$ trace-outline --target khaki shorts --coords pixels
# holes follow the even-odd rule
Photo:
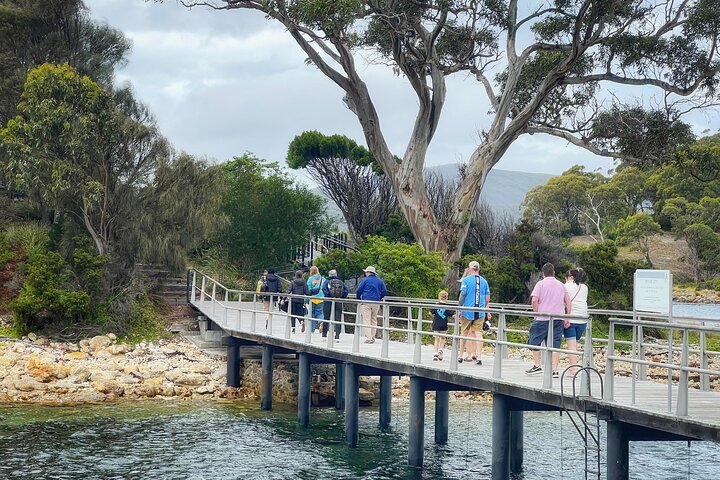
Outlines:
[[[460,330],[461,336],[467,336],[466,334],[470,332],[479,333],[481,336],[483,332],[482,326],[483,328],[484,318],[479,318],[473,321],[461,315],[460,318]]]

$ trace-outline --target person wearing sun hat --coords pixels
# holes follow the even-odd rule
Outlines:
[[[374,266],[369,266],[363,270],[365,277],[360,283],[356,291],[356,295],[359,300],[378,302],[382,300],[388,293],[385,283],[378,276]],[[377,324],[377,317],[380,305],[376,303],[363,303],[360,307],[360,313],[363,326],[363,332],[366,337],[365,343],[374,343]]]

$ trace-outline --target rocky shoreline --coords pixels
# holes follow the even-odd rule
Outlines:
[[[101,335],[75,343],[54,342],[32,334],[22,339],[0,338],[0,403],[36,403],[56,405],[70,405],[144,399],[260,399],[262,369],[260,358],[243,359],[240,388],[226,386],[226,359],[205,354],[190,342],[180,337],[134,345],[119,343],[113,334]],[[276,359],[273,383],[273,401],[294,404],[297,399],[297,359]],[[313,364],[312,401],[313,405],[334,405],[335,369],[333,365]],[[379,377],[360,377],[360,400],[362,405],[375,405],[379,396]],[[393,397],[409,398],[409,381],[407,377],[393,377]],[[452,392],[453,397],[491,402],[491,394],[478,392]],[[661,362],[667,360],[667,346],[660,343],[654,348],[647,348],[651,360]],[[667,370],[653,367],[648,369],[648,376],[658,381],[667,381]],[[620,375],[631,375],[630,364],[618,361],[615,372]],[[511,351],[511,357],[531,360],[530,350]],[[596,365],[602,373],[605,365],[602,353],[596,351]],[[690,366],[700,366],[698,355],[691,353]],[[711,356],[710,368],[720,368],[720,359]],[[710,384],[713,390],[720,388],[720,378],[713,377]],[[690,375],[690,385],[698,387],[699,375]],[[674,356],[678,362],[680,352],[676,350]],[[484,355],[493,355],[488,348]],[[428,399],[434,395],[428,391]]]
[[[59,343],[32,334],[22,339],[0,339],[0,402],[66,404],[98,403],[122,399],[167,398],[196,398],[200,397],[235,398],[244,394],[240,390],[225,386],[226,367],[224,361],[206,355],[187,342],[180,340],[141,343],[135,346],[119,343],[113,334],[98,336],[75,343]]]
[[[232,399],[259,399],[261,388],[261,360],[244,358],[242,367],[241,388],[226,386],[226,359],[205,354],[194,345],[181,337],[132,345],[118,343],[114,334],[101,335],[75,343],[57,342],[31,334],[21,339],[0,337],[0,403],[26,403],[56,405],[72,405],[150,399],[183,400]],[[295,403],[297,398],[297,359],[277,359],[274,368],[273,400],[282,403]],[[313,365],[312,398],[314,405],[334,405],[335,370],[333,365]],[[360,377],[360,403],[365,406],[377,404],[379,396],[379,377]],[[393,377],[393,397],[409,398],[409,381],[407,377]],[[485,401],[491,399],[488,393],[454,392],[454,397]]]
[[[673,301],[681,303],[708,304],[720,304],[720,292],[707,289],[697,290],[693,288],[673,287]]]

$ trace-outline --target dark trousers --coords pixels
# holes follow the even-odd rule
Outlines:
[[[304,303],[302,301],[298,302],[292,301],[291,304],[291,325],[294,329],[296,321],[302,322],[303,321],[302,317],[304,316],[306,312],[304,307]]]
[[[339,322],[341,321],[343,309],[342,302],[336,301],[325,300],[323,303],[323,311],[324,319],[330,319],[331,315],[332,304],[335,303],[334,321]],[[335,338],[339,338],[341,330],[341,323],[335,323],[334,326]],[[322,336],[326,338],[327,333],[330,329],[330,322],[324,321],[324,326]]]

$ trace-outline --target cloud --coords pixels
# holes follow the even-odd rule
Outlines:
[[[343,92],[315,68],[305,63],[306,56],[279,24],[269,21],[260,13],[248,10],[216,11],[206,8],[186,9],[171,0],[159,4],[140,0],[85,0],[92,16],[120,29],[133,41],[133,50],[127,66],[117,74],[118,81],[130,81],[138,97],[152,109],[165,136],[179,148],[198,155],[224,160],[249,150],[268,160],[283,161],[290,141],[305,129],[344,134],[363,142],[363,136],[358,120],[342,103]],[[427,166],[467,160],[477,146],[481,132],[490,127],[489,105],[482,87],[471,76],[457,75],[448,79],[447,99],[439,126],[427,156]],[[358,60],[360,72],[373,97],[388,144],[395,154],[403,155],[417,111],[417,100],[406,81],[384,66],[368,65]],[[510,148],[496,167],[504,169],[558,174],[575,164],[583,164],[588,170],[612,168],[612,160],[595,156],[562,140],[542,135],[522,135]],[[696,133],[708,128],[714,133],[718,127],[718,114],[695,113],[691,118]]]

